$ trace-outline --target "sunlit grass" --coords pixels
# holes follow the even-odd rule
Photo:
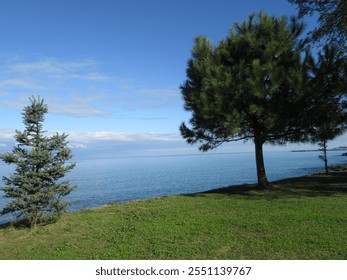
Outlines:
[[[226,188],[199,194],[164,197],[153,199],[112,204],[102,207],[65,214],[57,223],[31,229],[8,226],[0,228],[0,245],[1,259],[347,259],[347,173],[341,172],[330,176],[318,175],[275,182],[270,189],[260,190],[253,186],[243,186]]]

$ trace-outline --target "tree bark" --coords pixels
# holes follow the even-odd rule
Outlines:
[[[256,162],[257,174],[258,182],[258,186],[264,188],[268,186],[269,184],[266,174],[264,161],[263,152],[263,142],[260,140],[256,138],[255,139],[255,148]]]
[[[325,173],[328,174],[329,174],[328,166],[327,151],[327,144],[326,140],[324,140],[323,145],[323,159],[325,166]]]

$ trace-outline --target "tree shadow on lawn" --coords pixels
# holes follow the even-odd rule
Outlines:
[[[199,193],[189,194],[189,196],[202,196],[205,194],[223,194],[235,196],[240,196],[251,199],[273,199],[287,197],[310,196],[310,197],[325,196],[330,196],[338,194],[347,194],[347,172],[335,172],[327,175],[325,174],[317,174],[294,178],[286,179],[270,183],[270,186],[266,188],[261,188],[254,184],[235,185],[211,190]]]
[[[15,222],[11,221],[12,222],[7,222],[0,224],[0,229],[12,227],[14,227],[18,229],[21,228],[28,228],[27,223],[23,221],[19,221]]]
[[[0,229],[8,228],[13,227],[17,229],[26,229],[31,228],[33,229],[37,227],[38,225],[39,227],[46,226],[52,224],[57,220],[51,217],[47,217],[47,218],[43,220],[35,225],[31,227],[29,221],[25,219],[21,219],[16,221],[12,221],[3,223],[0,223]]]

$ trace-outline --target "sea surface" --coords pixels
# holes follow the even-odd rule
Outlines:
[[[113,202],[118,202],[177,194],[184,194],[205,191],[211,189],[240,184],[255,183],[257,179],[254,153],[244,153],[216,154],[207,154],[175,156],[118,158],[108,159],[77,160],[75,169],[65,177],[78,187],[66,198],[71,202],[69,210],[73,211],[85,208],[91,208],[101,206]],[[316,173],[323,171],[323,161],[319,159],[320,152],[266,152],[264,156],[267,174],[270,181]],[[347,157],[342,156],[343,151],[330,151],[328,155],[329,165],[335,165],[347,163]],[[0,163],[0,176],[8,176],[14,171],[14,167]],[[4,207],[7,200],[3,197],[4,193],[0,191],[0,210]],[[9,217],[0,217],[0,222],[8,221]]]

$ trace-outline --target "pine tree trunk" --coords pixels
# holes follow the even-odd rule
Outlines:
[[[257,174],[258,182],[258,186],[264,188],[268,186],[269,185],[268,180],[266,174],[264,162],[263,153],[263,142],[256,138],[255,139],[255,146],[256,162]]]
[[[327,150],[327,143],[324,139],[323,146],[323,156],[325,167],[325,173],[327,174],[329,173],[328,168]]]

